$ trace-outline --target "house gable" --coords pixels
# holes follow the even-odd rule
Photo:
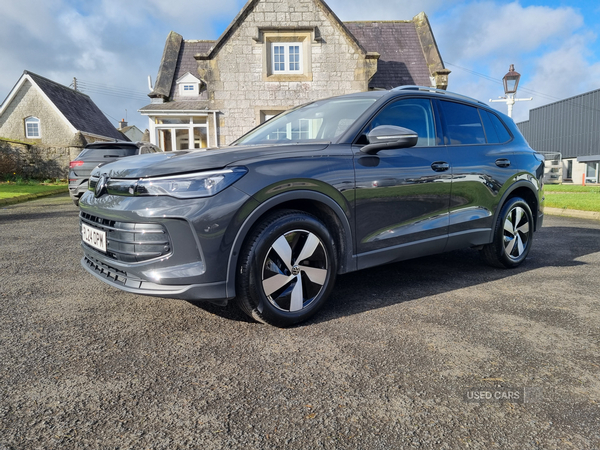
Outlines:
[[[77,130],[72,126],[34,83],[23,75],[0,109],[0,137],[15,139],[19,140],[60,145],[69,145]],[[39,119],[40,139],[27,139],[25,120],[29,117],[35,117]]]
[[[376,71],[376,55],[368,54],[356,39],[321,0],[256,0],[249,3],[215,45],[206,58],[197,56],[199,75],[207,81],[209,99],[215,103],[211,109],[223,110],[221,143],[229,143],[260,123],[261,119],[273,111],[281,111],[296,105],[321,98],[368,90],[368,81]],[[290,64],[288,45],[292,45],[299,54],[298,60],[302,62],[299,73],[288,71],[277,73],[273,65],[277,57],[274,46],[283,50],[286,64]],[[235,116],[235,121],[227,119]]]
[[[41,141],[45,143],[60,144],[68,144],[73,138],[74,134],[80,131],[95,139],[120,139],[127,140],[110,122],[87,95],[69,88],[31,72],[25,71],[22,76],[0,108],[0,135],[17,138],[26,138],[25,129],[22,123],[26,117],[32,116],[40,118]]]
[[[307,2],[298,1],[291,3],[284,1],[249,0],[207,53],[198,55],[197,59],[213,59],[238,28],[248,20],[248,16],[253,12],[266,13],[265,17],[259,16],[254,20],[272,22],[271,29],[283,29],[287,27],[306,27],[311,28],[311,23],[315,21],[314,11],[306,7],[306,3],[311,3],[318,7],[327,18],[329,23],[339,29],[346,37],[357,52],[366,53],[359,42],[323,0],[311,0]],[[321,39],[319,31],[315,29],[315,38]]]

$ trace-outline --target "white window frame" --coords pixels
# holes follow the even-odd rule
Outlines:
[[[278,74],[303,74],[303,61],[304,57],[303,52],[303,43],[299,41],[297,42],[271,42],[271,46],[270,50],[271,54],[271,73],[275,75]],[[281,62],[276,60],[275,48],[283,47],[284,51],[283,55],[284,57],[284,70],[277,69],[275,64],[281,64]],[[291,69],[290,66],[291,61],[290,58],[290,47],[298,47],[298,60],[293,63],[298,65],[298,69]]]
[[[32,116],[31,116],[25,119],[25,128],[26,138],[31,139],[40,139],[41,137],[41,122],[39,118]],[[35,125],[35,129],[37,130],[37,134],[30,134],[29,124],[30,125]]]
[[[180,83],[179,86],[179,92],[180,96],[195,96],[199,95],[199,83],[193,83],[187,82],[189,83]],[[191,89],[186,89],[187,87],[191,87]]]
[[[194,149],[194,147],[190,147],[190,143],[195,144],[194,128],[203,128],[205,131],[207,139],[207,147],[195,148],[197,150],[204,150],[207,148],[211,148],[211,137],[209,133],[208,122],[208,116],[189,116],[189,120],[188,123],[176,124],[156,124],[154,127],[156,145],[160,145],[160,130],[169,130],[171,134],[171,148],[173,151],[177,150],[177,134],[176,130],[188,130],[188,149]],[[206,117],[206,123],[194,123],[194,117]],[[170,116],[160,116],[164,119],[168,119]]]

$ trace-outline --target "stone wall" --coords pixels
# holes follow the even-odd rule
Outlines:
[[[54,178],[63,179],[67,179],[69,167],[69,162],[77,156],[81,150],[81,147],[58,147],[28,144],[9,141],[0,139],[0,178],[9,175],[18,175],[26,178],[41,179],[41,180]]]
[[[304,103],[322,98],[350,93],[367,91],[369,79],[376,71],[376,59],[370,59],[335,19],[328,10],[319,3],[312,0],[260,0],[238,28],[231,30],[231,34],[212,60],[198,60],[198,75],[207,82],[209,99],[216,109],[222,112],[219,118],[219,145],[226,145],[260,123],[261,111],[276,112]],[[270,42],[295,40],[295,37],[303,40],[305,69],[303,75],[269,76]]]
[[[61,117],[42,95],[29,81],[25,81],[23,86],[9,105],[0,119],[0,136],[5,138],[31,142],[33,144],[41,144],[60,147],[70,145],[73,138],[73,132]],[[40,121],[40,130],[41,138],[33,140],[26,138],[24,122],[26,118],[32,116],[37,117]]]

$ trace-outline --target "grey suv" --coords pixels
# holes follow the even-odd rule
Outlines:
[[[135,142],[115,141],[113,142],[99,142],[88,144],[70,164],[69,171],[69,193],[75,205],[79,205],[79,199],[88,188],[88,183],[92,170],[96,167],[116,160],[122,158],[142,154],[162,152],[160,148],[152,144],[143,142]]]
[[[543,157],[530,148],[511,119],[473,99],[428,88],[409,86],[386,91],[372,91],[316,101],[281,114],[256,128],[227,148],[202,152],[171,152],[126,158],[93,170],[89,191],[81,198],[82,265],[92,274],[112,286],[137,294],[208,301],[221,304],[234,299],[241,309],[256,320],[284,327],[307,319],[323,305],[334,286],[336,275],[388,263],[468,247],[480,250],[483,259],[494,266],[512,268],[522,263],[530,250],[534,232],[543,225]]]

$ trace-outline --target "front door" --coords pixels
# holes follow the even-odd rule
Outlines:
[[[429,99],[401,99],[387,105],[376,115],[357,142],[364,143],[365,136],[373,128],[380,125],[396,125],[416,131],[420,139],[415,147],[380,151],[377,155],[368,155],[360,152],[360,146],[355,145],[356,203],[356,245],[359,255],[359,268],[409,258],[415,255],[431,254],[443,251],[446,243],[448,231],[448,217],[451,186],[451,172],[445,146],[439,144],[432,104]]]

